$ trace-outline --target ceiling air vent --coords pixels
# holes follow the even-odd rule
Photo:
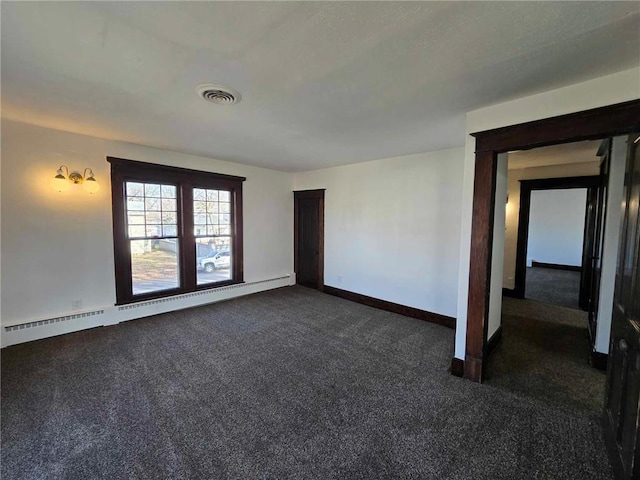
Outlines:
[[[229,105],[239,103],[242,97],[238,92],[230,88],[219,85],[209,84],[197,86],[197,94],[207,101],[217,104],[224,105]]]

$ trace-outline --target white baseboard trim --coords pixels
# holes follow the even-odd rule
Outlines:
[[[125,305],[104,307],[86,311],[70,313],[53,317],[24,321],[3,322],[0,335],[2,348],[17,344],[101,326],[115,325],[121,322],[222,301],[264,291],[287,286],[295,285],[295,274],[290,274],[285,276],[233,285]]]

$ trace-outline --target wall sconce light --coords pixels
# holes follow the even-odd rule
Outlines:
[[[83,174],[76,172],[69,173],[69,168],[65,165],[61,165],[57,171],[56,175],[50,182],[51,187],[58,192],[62,192],[68,190],[70,184],[82,185],[85,191],[86,191],[90,194],[96,193],[100,188],[100,186],[96,180],[93,172],[91,168],[85,168]]]

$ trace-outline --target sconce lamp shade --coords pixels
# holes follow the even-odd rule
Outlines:
[[[63,192],[69,189],[70,183],[64,175],[59,171],[55,177],[50,180],[50,185],[54,190],[59,192]]]
[[[89,194],[93,194],[100,190],[100,186],[93,176],[89,176],[91,177],[86,178],[83,184],[83,186],[84,190],[88,192]]]
[[[71,184],[77,185],[82,184],[84,190],[90,194],[98,192],[100,188],[100,186],[96,180],[93,171],[89,168],[85,168],[84,173],[74,172],[69,173],[69,168],[65,165],[61,165],[56,175],[50,182],[51,187],[56,191],[61,192],[68,190]]]

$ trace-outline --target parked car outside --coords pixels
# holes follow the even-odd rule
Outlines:
[[[198,270],[203,270],[208,273],[210,273],[218,269],[229,268],[231,261],[231,256],[230,251],[227,250],[219,251],[220,252],[215,251],[206,257],[202,258],[198,263]]]

